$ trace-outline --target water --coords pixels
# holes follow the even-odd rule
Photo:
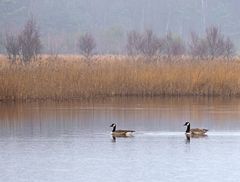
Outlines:
[[[192,181],[196,182],[209,181],[237,181],[240,177],[239,169],[240,165],[240,99],[234,98],[230,99],[184,98],[162,98],[146,99],[129,98],[125,99],[111,99],[88,102],[77,101],[71,102],[7,103],[0,104],[0,181],[9,182],[69,182],[86,181],[90,182],[101,181],[107,182],[114,181],[124,182],[133,181],[156,181],[173,182]],[[190,121],[193,127],[203,127],[209,129],[208,136],[203,138],[194,138],[187,140],[184,134],[185,129],[183,125],[186,120]],[[133,129],[137,131],[134,137],[112,139],[109,126],[112,122],[116,122],[121,129]]]

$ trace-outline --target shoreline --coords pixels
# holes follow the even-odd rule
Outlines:
[[[213,95],[213,96],[193,95],[178,95],[180,96],[172,95],[167,95],[147,96],[140,96],[132,95],[130,96],[103,96],[84,98],[80,98],[82,97],[76,98],[37,98],[17,99],[0,99],[0,104],[9,103],[33,103],[52,102],[81,102],[86,103],[98,101],[115,100],[120,100],[137,99],[141,100],[150,99],[195,99],[205,99],[209,100],[220,99],[227,100],[236,99],[240,99],[240,96],[219,96]]]

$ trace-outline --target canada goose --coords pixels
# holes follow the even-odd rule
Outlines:
[[[116,125],[114,122],[111,126],[110,124],[110,127],[113,127],[112,132],[112,136],[117,137],[123,137],[132,136],[132,133],[136,131],[132,130],[116,130]]]
[[[209,130],[205,129],[202,129],[198,128],[190,129],[190,124],[191,123],[187,122],[183,125],[186,126],[187,126],[186,132],[185,133],[186,135],[190,135],[194,137],[197,136],[206,136],[206,132]]]

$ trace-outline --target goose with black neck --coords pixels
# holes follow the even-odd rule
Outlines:
[[[112,127],[112,133],[111,131],[112,136],[119,137],[124,137],[133,136],[133,133],[136,131],[132,130],[116,130],[116,124],[114,123],[109,126]]]
[[[186,122],[186,123],[183,125],[188,127],[187,128],[185,134],[193,137],[196,137],[200,136],[198,137],[205,136],[206,136],[206,134],[208,130],[208,129],[195,128],[191,129],[190,124],[191,126],[190,122]]]

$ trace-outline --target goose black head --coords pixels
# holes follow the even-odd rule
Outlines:
[[[183,125],[185,126],[189,126],[190,124],[190,123],[186,121],[187,122]]]
[[[111,127],[116,127],[116,124],[114,123],[109,126]]]
[[[109,126],[113,128],[112,131],[113,132],[117,131],[116,130],[116,124],[114,123]]]

